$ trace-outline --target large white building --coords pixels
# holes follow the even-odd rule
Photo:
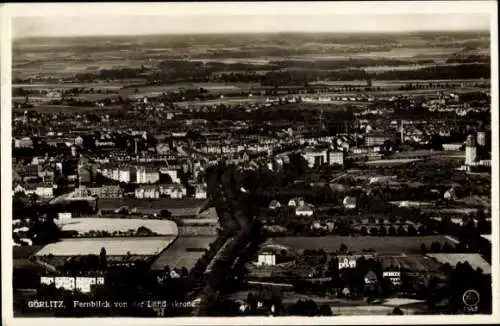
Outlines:
[[[156,199],[160,198],[160,189],[154,186],[142,186],[135,189],[135,197],[139,199]]]
[[[152,169],[151,169],[144,167],[138,167],[136,176],[137,180],[136,182],[139,184],[146,184],[155,183],[159,181],[160,180],[160,176],[159,171]]]
[[[259,254],[258,257],[257,265],[260,266],[272,266],[276,265],[276,255],[273,253],[264,251]]]
[[[342,165],[344,164],[344,153],[341,151],[334,151],[325,149],[323,150],[306,150],[302,155],[310,168],[324,165],[326,164],[329,165],[337,164]]]
[[[474,136],[475,135],[469,135],[467,138],[466,142],[465,153],[465,165],[473,165],[477,158],[477,153],[476,140]]]
[[[383,278],[385,278],[389,279],[394,286],[401,285],[401,272],[399,271],[384,271],[383,274]]]
[[[93,285],[104,285],[104,277],[87,277],[57,276],[56,277],[50,276],[41,276],[40,279],[40,283],[45,285],[49,285],[54,284],[57,289],[62,288],[69,291],[73,291],[77,290],[83,293],[90,293]]]
[[[24,138],[14,140],[14,147],[17,148],[31,148],[33,147],[33,143],[32,139],[28,137],[24,137]]]
[[[177,170],[173,169],[161,168],[159,172],[167,175],[171,178],[173,184],[174,183],[179,184],[181,181],[178,174]]]
[[[481,146],[485,146],[486,144],[486,133],[484,131],[481,131],[477,132],[477,145]]]
[[[338,269],[351,268],[355,268],[356,266],[357,261],[356,257],[352,256],[338,256]]]

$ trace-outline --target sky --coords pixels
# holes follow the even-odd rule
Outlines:
[[[221,15],[180,17],[176,16],[136,16],[102,17],[15,17],[12,21],[13,37],[18,38],[41,36],[73,36],[96,35],[129,35],[162,34],[231,33],[290,32],[395,32],[437,30],[489,30],[489,19],[487,15],[479,14],[455,14],[441,15],[417,14],[415,15],[379,15],[375,16],[357,15],[293,15],[289,16],[277,15]]]
[[[12,33],[15,38],[39,36],[132,35],[159,34],[236,33],[303,32],[384,32],[474,30],[489,30],[496,7],[496,3],[491,1],[438,1],[322,2],[307,2],[226,2],[140,3],[118,4],[108,3],[24,4],[7,4],[6,9],[12,19]]]

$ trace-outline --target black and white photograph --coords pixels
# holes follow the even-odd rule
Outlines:
[[[307,324],[315,321],[323,324],[420,323],[471,323],[499,321],[498,74],[497,5],[494,1],[440,2],[244,2],[7,4],[2,7],[2,288],[6,325],[75,318],[87,326],[89,316],[108,322],[125,317],[151,324],[196,324],[213,322],[235,324]]]

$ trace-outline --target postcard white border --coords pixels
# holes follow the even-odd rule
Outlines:
[[[499,254],[499,171],[499,139],[498,124],[499,120],[498,79],[498,28],[497,5],[495,1],[400,1],[388,2],[338,2],[334,3],[326,2],[309,3],[305,2],[213,3],[110,3],[4,4],[0,7],[1,37],[1,140],[2,194],[1,198],[2,262],[3,269],[2,278],[2,323],[6,325],[30,325],[41,321],[34,318],[13,318],[12,295],[12,274],[11,227],[12,201],[10,193],[12,181],[11,164],[11,18],[18,16],[91,16],[150,15],[195,16],[222,14],[241,15],[315,15],[346,14],[367,15],[384,14],[483,13],[490,14],[492,72],[491,77],[492,93],[492,158],[493,162],[492,183],[492,246],[493,314],[468,316],[460,315],[416,316],[349,316],[327,317],[247,317],[225,318],[218,317],[158,318],[43,318],[41,322],[46,322],[52,325],[88,325],[90,321],[105,325],[164,325],[167,321],[168,325],[232,325],[236,324],[275,325],[283,324],[296,325],[314,325],[347,324],[352,325],[387,324],[473,324],[492,323],[500,321]]]

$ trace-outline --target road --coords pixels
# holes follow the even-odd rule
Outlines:
[[[214,258],[210,263],[204,276],[206,284],[200,293],[197,299],[199,303],[194,310],[194,315],[199,316],[203,316],[207,314],[207,310],[210,301],[214,294],[218,293],[223,285],[225,277],[230,273],[227,271],[235,266],[235,262],[246,247],[249,241],[248,230],[250,223],[239,207],[229,183],[225,182],[223,176],[219,181],[222,186],[217,188],[220,193],[216,194],[222,198],[233,218],[240,227],[231,238],[229,238],[216,254]]]

